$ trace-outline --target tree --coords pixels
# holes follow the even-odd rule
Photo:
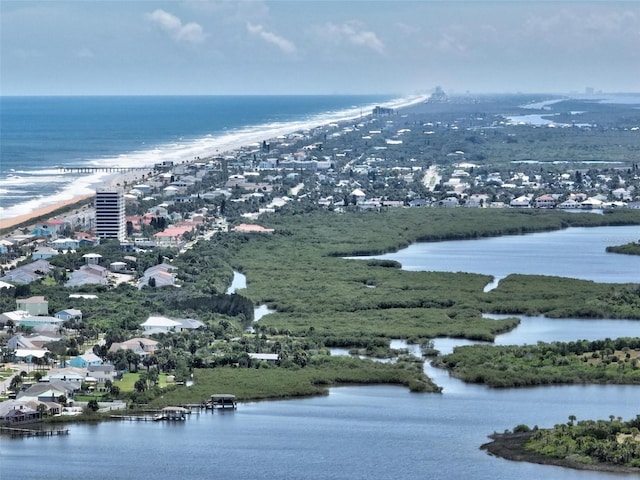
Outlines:
[[[134,386],[135,390],[140,393],[145,392],[147,388],[146,382],[142,379],[138,379],[135,383]]]
[[[10,390],[15,391],[19,390],[22,383],[22,377],[18,375],[13,377],[11,381],[9,386]]]
[[[91,399],[88,403],[86,408],[87,408],[88,411],[95,412],[99,410],[99,408],[100,408],[96,399]]]

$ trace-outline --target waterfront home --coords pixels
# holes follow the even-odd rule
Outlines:
[[[29,407],[25,401],[9,400],[4,402],[0,402],[0,423],[6,426],[18,426],[24,424],[40,422],[42,419],[42,414],[36,409]]]
[[[535,207],[538,208],[554,208],[556,204],[556,200],[552,195],[546,194],[544,195],[538,196],[535,200]]]
[[[569,199],[557,205],[557,208],[562,209],[576,209],[580,207],[580,203],[573,199]]]
[[[459,201],[457,197],[448,197],[446,198],[438,201],[435,205],[442,207],[449,208],[456,207],[459,205]]]
[[[279,354],[271,353],[248,353],[248,355],[251,359],[268,362],[269,363],[277,363],[279,360]]]
[[[48,315],[48,302],[44,296],[32,296],[32,297],[21,299],[16,299],[16,309],[26,311],[31,315]]]
[[[38,383],[31,386],[26,390],[17,394],[17,400],[25,402],[31,401],[52,402],[56,402],[61,397],[72,398],[74,394],[80,387],[82,380],[76,383],[68,381],[53,379]]]
[[[511,200],[509,206],[513,208],[530,208],[531,206],[531,198],[528,196],[524,195],[519,197],[518,197]]]

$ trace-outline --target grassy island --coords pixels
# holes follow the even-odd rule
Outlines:
[[[587,341],[540,343],[528,346],[501,346],[479,345],[457,347],[453,353],[437,359],[438,365],[446,368],[455,376],[467,382],[485,384],[492,387],[517,387],[556,384],[582,384],[586,383],[617,384],[640,384],[640,338],[620,338],[615,340],[610,339]]]
[[[607,247],[606,251],[608,252],[624,254],[631,255],[640,255],[640,242],[632,242],[623,245],[615,246],[611,246]]]
[[[485,444],[481,448],[494,455],[513,460],[560,466],[577,469],[607,471],[623,473],[640,473],[640,415],[630,421],[625,421],[612,415],[609,420],[586,420],[577,422],[575,417],[571,416],[566,424],[559,424],[550,429],[529,428],[526,424],[515,427],[513,432],[491,435],[492,442]]]

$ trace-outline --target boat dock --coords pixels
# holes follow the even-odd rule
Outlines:
[[[132,421],[160,421],[165,420],[182,421],[186,420],[186,416],[192,412],[187,408],[179,406],[170,406],[159,410],[147,411],[146,413],[135,415],[134,414],[128,415],[110,415],[110,418],[115,420]]]
[[[13,438],[24,437],[31,437],[48,436],[65,435],[69,434],[69,429],[49,429],[51,430],[36,429],[16,428],[12,427],[0,426],[0,433],[9,435]]]
[[[215,394],[207,401],[203,402],[205,409],[209,409],[213,410],[218,409],[237,409],[237,401],[235,395],[229,394]]]

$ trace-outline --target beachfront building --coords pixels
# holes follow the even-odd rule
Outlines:
[[[95,215],[96,219],[95,226],[95,233],[98,238],[112,238],[124,241],[126,237],[125,202],[124,191],[120,188],[106,188],[97,190],[95,202]]]

